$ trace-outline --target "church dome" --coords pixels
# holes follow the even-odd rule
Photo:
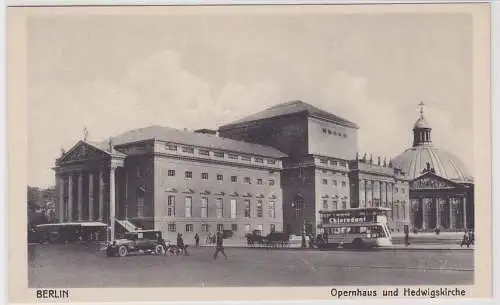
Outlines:
[[[422,175],[427,170],[433,170],[436,175],[457,182],[472,182],[472,176],[463,163],[453,154],[447,151],[436,148],[431,145],[422,145],[409,148],[392,160],[394,166],[401,169],[408,178],[412,180]]]
[[[429,129],[431,128],[427,121],[426,121],[424,117],[422,117],[418,119],[414,125],[414,129],[421,129],[419,128],[425,129]]]
[[[402,170],[408,178],[412,180],[420,176],[426,171],[430,171],[441,177],[458,182],[472,182],[472,176],[463,163],[453,154],[444,150],[434,147],[432,143],[431,134],[432,129],[424,117],[423,112],[423,104],[421,101],[420,118],[414,123],[413,134],[413,146],[397,156],[392,162],[394,166]]]

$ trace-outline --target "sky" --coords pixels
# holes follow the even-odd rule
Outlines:
[[[359,152],[381,156],[394,157],[412,145],[411,129],[418,117],[418,105],[422,100],[426,104],[424,114],[432,129],[434,145],[457,155],[474,174],[473,145],[472,19],[467,14],[401,14],[365,14],[337,15],[193,15],[84,15],[34,16],[29,18],[27,41],[29,182],[33,186],[47,187],[55,184],[52,168],[62,146],[66,151],[83,138],[83,128],[88,128],[90,141],[100,141],[129,130],[152,125],[160,125],[182,129],[215,128],[276,104],[293,100],[302,100],[360,125],[358,140]]]

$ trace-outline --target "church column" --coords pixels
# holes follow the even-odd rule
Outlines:
[[[453,208],[454,204],[454,198],[452,197],[448,197],[449,213],[449,229],[451,229],[451,230],[455,228],[455,220],[454,218],[455,212]]]
[[[440,220],[441,214],[441,203],[439,198],[434,198],[435,206],[435,214],[436,222],[435,228],[440,228],[441,224],[441,218]]]
[[[61,174],[57,174],[56,179],[57,177],[56,184],[57,182],[58,196],[58,208],[59,218],[59,222],[64,222],[64,178]]]
[[[99,195],[99,218],[97,218],[101,221],[104,221],[104,181],[103,172],[101,168],[99,171]]]
[[[83,172],[80,172],[78,175],[77,196],[77,202],[78,208],[77,213],[78,221],[82,221],[83,213]]]
[[[466,229],[467,229],[467,203],[465,195],[462,199],[463,215],[463,228]]]
[[[367,207],[368,205],[368,182],[365,178],[364,183],[364,207]]]
[[[71,172],[68,177],[68,222],[74,221],[73,220],[73,177]]]
[[[94,219],[94,185],[93,174],[91,171],[88,176],[89,194],[88,194],[89,214],[88,219],[89,221],[93,221]]]
[[[111,232],[111,242],[113,242],[115,237],[115,174],[116,168],[112,165],[111,164],[110,171],[110,178],[109,182],[110,184],[110,198],[109,202],[110,206],[110,212]]]
[[[427,205],[428,199],[426,198],[422,198],[420,202],[421,202],[422,210],[422,229],[427,229]]]

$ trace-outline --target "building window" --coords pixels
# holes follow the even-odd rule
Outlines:
[[[342,161],[338,164],[342,167],[346,167],[346,165],[347,165],[345,161]]]
[[[333,208],[334,210],[338,210],[338,201],[334,200],[333,203]]]
[[[336,186],[338,185],[337,180],[333,180],[333,185]]]
[[[169,144],[171,143],[167,144],[167,149],[171,151],[177,151],[177,145],[173,144]]]
[[[322,132],[326,134],[327,133],[327,129],[326,128],[322,128]]]
[[[344,133],[343,136],[345,138],[348,136]]]
[[[267,162],[269,164],[276,164],[276,160],[272,159],[268,159]]]
[[[250,232],[250,226],[251,225],[247,224],[245,226],[245,232],[248,233]]]
[[[402,211],[402,219],[405,220],[406,218],[405,204],[404,203],[401,205]]]
[[[331,135],[332,134],[332,130],[328,129],[328,134]]]
[[[167,199],[168,199],[167,208],[167,216],[175,216],[175,196],[171,195],[169,195]]]
[[[144,197],[142,195],[138,195],[137,199],[136,206],[137,217],[139,218],[143,218],[144,216]]]
[[[328,208],[328,200],[324,199],[323,202],[323,209],[327,210]]]
[[[251,161],[251,157],[249,156],[241,156],[241,160],[244,161]]]
[[[331,161],[331,165],[336,166],[338,166],[338,162],[336,161]]]
[[[206,218],[209,216],[207,214],[208,210],[208,198],[206,197],[202,197],[201,200],[201,217]]]
[[[255,159],[256,164],[257,163],[263,163],[263,158],[257,157]]]
[[[201,224],[201,231],[204,232],[209,232],[209,224]]]
[[[230,214],[232,219],[236,218],[237,212],[236,214],[237,210],[237,203],[236,199],[231,199],[230,204]]]
[[[206,180],[208,180],[208,173],[201,173],[201,179]]]
[[[395,187],[395,193],[398,193],[398,187]]]
[[[185,197],[185,217],[188,218],[192,217],[192,198],[190,197]]]
[[[270,232],[275,232],[275,224],[270,224]]]
[[[327,184],[327,179],[322,179],[322,184],[326,184],[325,185]]]
[[[175,170],[168,170],[168,172],[167,172],[169,177],[171,177],[175,176]]]
[[[269,179],[269,185],[271,186],[275,185],[275,180],[273,179]]]
[[[403,188],[401,188],[401,192],[404,194],[405,193],[405,189]]]
[[[228,158],[231,159],[237,160],[238,159],[238,155],[234,154],[230,154],[229,153]]]
[[[245,200],[244,203],[245,203],[244,208],[244,217],[251,217],[250,208],[251,210],[250,201],[251,200]]]
[[[222,224],[217,224],[217,232],[223,232],[224,230],[224,225]]]
[[[209,156],[209,150],[201,149],[199,149],[199,153],[200,155]]]
[[[347,207],[347,202],[346,201],[342,201],[342,209],[346,209]]]
[[[236,224],[232,224],[231,226],[231,230],[234,232],[238,231],[238,225]]]
[[[276,206],[275,201],[269,201],[269,217],[271,218],[275,218],[276,216],[276,209],[275,211]]]
[[[192,171],[186,171],[185,174],[185,178],[190,179],[192,179]]]
[[[320,158],[320,163],[323,164],[327,164],[328,163],[328,159],[326,158]]]
[[[217,217],[218,218],[222,218],[223,216],[223,199],[221,198],[217,198],[216,201]]]
[[[185,227],[185,231],[188,232],[192,232],[194,231],[193,224],[186,224]]]
[[[214,152],[214,156],[220,158],[224,158],[224,153],[222,152],[216,152],[218,151]]]
[[[261,179],[257,179],[257,183],[258,185],[262,185],[263,184],[263,180]]]
[[[176,224],[174,223],[169,223],[168,226],[168,231],[171,232],[176,232]]]
[[[235,183],[236,181],[237,183],[237,176],[231,176],[231,182]]]
[[[262,207],[263,203],[262,200],[258,200],[257,205],[257,217],[263,217],[263,205]]]
[[[216,178],[217,178],[218,181],[222,181],[223,179],[223,175],[221,174],[217,174]]]
[[[346,187],[346,181],[342,181],[342,187]]]
[[[192,147],[183,146],[182,149],[183,152],[188,153],[194,153],[194,148]]]
[[[250,177],[245,177],[244,179],[244,183],[250,184],[251,182],[251,181]]]

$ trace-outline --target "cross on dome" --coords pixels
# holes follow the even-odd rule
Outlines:
[[[423,109],[425,105],[423,101],[419,101],[421,102],[418,104],[420,108],[420,117],[423,118],[424,116],[423,114],[424,110],[425,109]]]

